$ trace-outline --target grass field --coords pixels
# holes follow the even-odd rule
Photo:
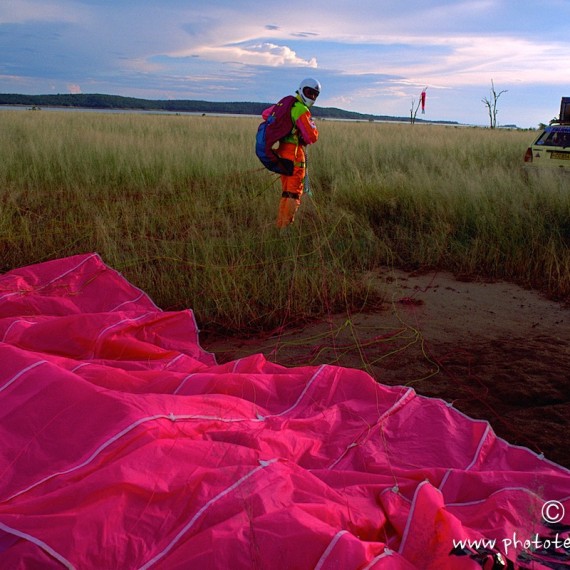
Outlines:
[[[354,310],[375,302],[366,276],[381,264],[438,267],[462,274],[507,279],[565,299],[570,293],[570,177],[554,173],[527,176],[521,160],[534,133],[461,127],[319,121],[320,141],[308,150],[312,197],[306,197],[293,227],[281,233],[273,226],[280,193],[279,178],[264,170],[252,151],[258,119],[196,116],[0,111],[0,271],[59,257],[94,251],[148,294],[164,309],[193,308],[202,329],[250,332],[290,324],[339,310]]]

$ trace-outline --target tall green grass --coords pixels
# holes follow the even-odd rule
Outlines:
[[[286,325],[334,311],[359,308],[376,301],[365,276],[382,264],[443,267],[459,273],[510,279],[565,298],[570,291],[570,179],[555,173],[529,177],[522,168],[522,155],[533,135],[525,132],[431,126],[319,121],[320,141],[309,149],[309,169],[313,198],[305,197],[294,226],[281,233],[274,226],[280,191],[279,178],[262,169],[252,150],[258,120],[251,118],[3,111],[0,115],[0,271],[62,256],[95,251],[166,309],[193,308],[201,328],[252,331]]]
[[[333,202],[363,218],[393,253],[397,263],[443,267],[458,273],[508,279],[543,290],[554,296],[566,297],[570,292],[570,173],[550,172],[527,172],[522,166],[522,156],[534,134],[528,132],[430,126],[388,125],[343,125],[349,145],[345,153],[337,146],[336,159],[326,147],[332,136],[319,149],[319,178],[332,186]]]

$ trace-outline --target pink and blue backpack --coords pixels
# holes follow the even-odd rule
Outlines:
[[[290,176],[292,175],[294,166],[293,161],[279,157],[273,147],[279,140],[291,133],[294,126],[291,115],[291,108],[297,99],[293,96],[289,95],[280,100],[274,107],[271,113],[264,122],[259,125],[256,138],[256,155],[265,167],[269,170],[276,173]]]

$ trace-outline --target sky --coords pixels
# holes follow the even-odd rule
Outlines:
[[[405,0],[306,0],[266,1],[238,0],[0,0],[0,92],[28,94],[99,93],[151,99],[197,99],[211,101],[238,101],[273,102],[294,91],[305,77],[318,78],[323,89],[316,105],[365,113],[408,117],[426,86],[426,113],[418,118],[489,126],[489,115],[483,99],[491,99],[492,82],[499,94],[497,124],[533,128],[558,116],[561,96],[570,96],[570,0]]]

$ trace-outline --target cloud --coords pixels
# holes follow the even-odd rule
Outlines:
[[[249,43],[241,45],[231,45],[217,46],[211,45],[194,48],[188,51],[176,52],[167,55],[171,58],[199,57],[205,60],[220,62],[237,62],[248,65],[260,65],[273,67],[284,66],[291,66],[317,68],[317,61],[315,57],[307,59],[301,57],[292,49],[284,45],[279,45],[269,42],[261,42],[259,43]]]
[[[77,22],[87,14],[87,10],[77,3],[63,1],[15,0],[5,0],[0,5],[0,24],[21,24],[29,22]]]
[[[266,42],[242,47],[243,51],[247,54],[247,58],[253,54],[262,58],[262,62],[266,65],[275,66],[288,65],[295,66],[317,68],[317,58],[304,59],[298,56],[295,51],[286,46],[282,46]],[[247,63],[255,63],[252,60]]]
[[[560,43],[539,42],[513,37],[480,36],[474,37],[454,38],[448,41],[449,54],[433,62],[426,62],[418,66],[410,66],[406,71],[406,75],[411,78],[424,77],[442,86],[474,86],[488,83],[492,77],[506,83],[543,83],[566,84],[570,83],[570,70],[568,66],[568,46]]]
[[[319,34],[315,32],[298,32],[292,34],[293,37],[304,38],[315,38],[319,36]]]
[[[71,94],[79,94],[82,92],[81,89],[80,85],[76,84],[68,84],[67,87],[68,92]]]

